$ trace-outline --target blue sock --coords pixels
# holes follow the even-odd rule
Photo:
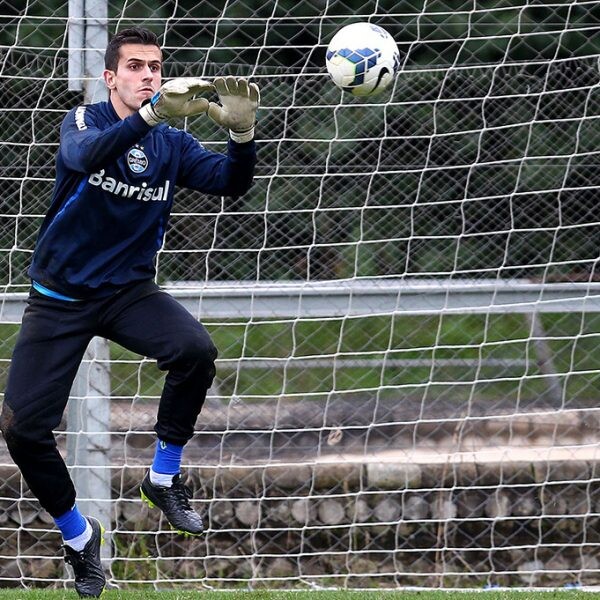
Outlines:
[[[79,511],[76,504],[74,507],[62,515],[53,519],[60,530],[65,541],[72,539],[82,534],[86,529],[87,521],[83,515]]]
[[[184,446],[181,446],[158,440],[156,446],[154,458],[151,469],[156,473],[163,474],[175,475],[180,472],[180,468]]]

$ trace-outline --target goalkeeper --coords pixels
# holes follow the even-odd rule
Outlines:
[[[141,483],[142,498],[161,509],[174,529],[192,535],[202,533],[202,520],[189,504],[189,491],[179,478],[182,449],[193,434],[195,422],[214,376],[217,352],[205,328],[154,282],[154,259],[163,242],[176,185],[214,195],[241,196],[251,187],[256,159],[254,127],[259,98],[258,87],[238,77],[215,78],[211,83],[197,78],[174,79],[161,86],[161,50],[156,35],[143,28],[129,28],[114,36],[106,49],[104,79],[109,91],[109,101],[79,107],[69,112],[62,125],[60,144],[56,159],[56,180],[50,208],[41,226],[30,270],[32,287],[13,356],[0,423],[9,451],[32,492],[54,519],[64,538],[65,560],[73,566],[76,590],[80,596],[98,597],[106,584],[99,556],[103,530],[97,520],[83,516],[77,508],[75,490],[52,433],[60,423],[74,378],[89,342],[95,335],[108,338],[139,354],[156,359],[159,368],[167,372],[155,426],[157,441],[153,464]],[[204,114],[229,131],[227,155],[209,152],[190,134],[167,125],[169,119]],[[216,91],[219,104],[197,95]]]

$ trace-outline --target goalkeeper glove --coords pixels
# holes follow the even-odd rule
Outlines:
[[[149,125],[154,126],[164,120],[175,117],[187,117],[206,112],[209,106],[209,101],[205,98],[193,98],[196,94],[213,90],[214,86],[209,82],[200,78],[189,77],[174,79],[165,83],[139,110],[139,114]]]
[[[218,124],[229,129],[231,139],[240,143],[247,142],[253,139],[256,114],[260,100],[259,88],[255,83],[247,83],[246,79],[231,77],[218,77],[213,80],[214,88],[219,96],[221,105],[211,101],[206,114]]]

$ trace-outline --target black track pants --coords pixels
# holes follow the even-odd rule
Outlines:
[[[46,510],[55,517],[69,510],[75,501],[75,490],[52,433],[60,423],[75,375],[90,340],[95,336],[105,337],[137,353],[157,360],[158,368],[168,372],[160,401],[155,431],[162,440],[183,446],[192,436],[195,423],[215,374],[214,362],[218,354],[205,328],[175,300],[151,282],[142,282],[105,299],[70,302],[48,298],[32,289],[11,363],[0,425],[12,458],[20,469],[31,490]]]

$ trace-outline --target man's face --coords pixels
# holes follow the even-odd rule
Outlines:
[[[104,70],[104,77],[106,84],[110,91],[112,101],[118,113],[125,112],[131,114],[139,109],[143,101],[152,96],[159,88],[161,84],[161,51],[156,45],[126,44],[120,47],[117,71]]]

